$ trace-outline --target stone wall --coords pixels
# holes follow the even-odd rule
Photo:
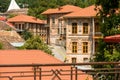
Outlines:
[[[24,42],[24,41],[19,34],[15,31],[7,31],[1,30],[0,33],[0,38],[4,38],[3,39],[8,41],[9,42]]]

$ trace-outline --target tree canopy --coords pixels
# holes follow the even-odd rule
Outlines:
[[[29,38],[33,37],[33,34],[27,30],[25,30],[20,34],[24,40],[28,40]]]
[[[43,42],[40,38],[39,36],[36,36],[29,38],[22,47],[22,49],[26,49],[31,50],[29,49],[41,50],[51,55],[52,55],[52,51],[49,49],[48,45]]]
[[[5,12],[8,8],[10,1],[11,0],[0,0],[0,12]]]
[[[3,45],[1,41],[0,44],[0,49],[3,49]]]
[[[99,8],[99,14],[100,14],[99,18],[101,19],[99,19],[102,35],[103,33],[103,37],[104,37],[112,35],[120,34],[120,13],[118,11],[120,3],[120,0],[97,0],[96,3],[97,6],[101,6],[101,8]],[[120,52],[119,47],[120,49],[120,43],[110,43],[104,42],[104,41],[102,38],[100,41],[99,39],[99,44],[98,51],[95,55],[95,59],[94,57],[93,61],[98,62],[116,62],[120,60]],[[110,68],[115,66],[112,65],[106,65],[108,66],[102,65],[96,65],[93,67],[98,68]],[[114,80],[114,76],[108,75],[110,76],[106,76],[108,80]]]
[[[84,8],[82,7],[86,7],[95,3],[95,0],[16,0],[17,4],[22,8],[27,8],[25,7],[29,8],[28,14],[35,17],[43,19],[45,18],[39,13],[41,13],[49,8],[54,8],[68,4],[69,4],[81,7]],[[0,12],[5,12],[7,9],[10,3],[10,0],[0,0]]]
[[[103,33],[103,37],[109,36],[111,35],[120,34],[120,13],[117,12],[120,4],[120,2],[119,4],[120,0],[97,0],[96,3],[97,6],[101,6],[102,8],[99,9],[100,19],[99,21],[101,25],[100,24],[102,35]],[[117,47],[120,46],[119,42],[118,44],[111,43],[107,43],[102,40],[104,39],[100,40],[99,45],[98,53],[96,55],[95,61],[118,61],[120,56],[120,55],[116,55],[115,53],[120,53],[120,49],[119,51]],[[110,59],[113,57],[114,57],[114,59]]]

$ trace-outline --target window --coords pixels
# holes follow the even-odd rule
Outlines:
[[[52,23],[55,23],[55,19],[56,18],[52,17]]]
[[[58,32],[59,35],[60,33],[60,29],[59,27],[57,32]]]
[[[21,24],[18,24],[18,29],[21,30]]]
[[[72,23],[72,34],[77,34],[77,23]]]
[[[76,63],[76,58],[74,56],[72,59],[72,63]]]
[[[83,58],[84,63],[85,62],[89,62],[88,58]]]
[[[66,34],[66,28],[64,28],[64,34]]]
[[[25,24],[21,24],[22,26],[22,30],[23,30],[27,29],[25,28]]]
[[[50,22],[50,18],[48,16],[47,18],[47,22],[49,25]]]
[[[98,48],[98,42],[95,42],[95,52],[97,52]]]
[[[83,34],[88,34],[88,23],[83,23]]]
[[[83,53],[88,53],[88,42],[83,42]]]
[[[99,23],[95,23],[95,32],[100,32],[100,28]]]
[[[60,20],[58,20],[58,34],[62,34],[62,21]]]
[[[77,42],[72,42],[72,53],[77,53]]]

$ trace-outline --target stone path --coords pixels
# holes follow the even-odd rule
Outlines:
[[[50,48],[51,48],[54,55],[54,57],[55,57],[60,60],[63,61],[65,60],[66,56],[66,52],[64,47],[55,45],[51,45]]]

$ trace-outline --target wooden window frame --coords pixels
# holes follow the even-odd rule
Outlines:
[[[78,43],[76,42],[72,42],[72,53],[77,53],[78,52],[77,47],[78,49]]]
[[[100,32],[100,27],[99,23],[95,23],[95,32]]]
[[[54,25],[55,21],[55,17],[52,17],[52,22]]]
[[[77,34],[77,23],[72,23],[72,34]]]
[[[84,42],[82,43],[83,51],[82,49],[83,54],[87,54],[88,52],[88,42]]]
[[[71,57],[72,63],[76,63],[77,62],[77,58],[76,57],[72,57],[72,59]]]
[[[88,24],[89,26],[89,24],[87,23],[83,23],[83,34],[88,34],[89,32]]]

